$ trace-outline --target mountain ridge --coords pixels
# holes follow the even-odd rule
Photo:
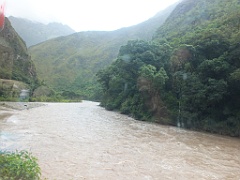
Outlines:
[[[29,49],[37,68],[37,71],[40,79],[44,80],[46,84],[57,90],[70,90],[87,92],[87,94],[83,94],[83,96],[89,98],[88,92],[96,88],[91,86],[95,86],[95,74],[98,70],[103,68],[110,64],[117,56],[119,48],[123,45],[127,43],[128,40],[135,39],[141,39],[150,40],[153,34],[160,25],[164,22],[176,5],[176,4],[157,14],[157,17],[151,18],[147,21],[131,27],[123,28],[113,31],[88,31],[75,33],[68,36],[56,38],[31,47]]]
[[[9,19],[13,27],[24,40],[26,43],[27,47],[38,44],[38,43],[61,36],[65,36],[71,34],[76,32],[68,26],[60,23],[52,22],[54,23],[45,24],[38,22],[32,21],[27,19],[10,16]]]

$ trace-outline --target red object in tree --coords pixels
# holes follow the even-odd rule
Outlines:
[[[5,5],[3,3],[0,8],[0,32],[4,27],[4,19],[5,21],[4,9]]]

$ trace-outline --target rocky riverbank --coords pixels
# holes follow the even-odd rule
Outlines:
[[[0,111],[3,108],[7,108],[17,110],[21,110],[33,108],[39,107],[44,105],[43,103],[29,102],[0,102]]]
[[[44,105],[44,103],[27,102],[0,102],[0,120],[5,120],[3,119],[7,118],[13,114],[14,114],[14,111],[23,110],[33,108],[39,107]]]

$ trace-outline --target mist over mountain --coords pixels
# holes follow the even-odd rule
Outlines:
[[[13,27],[23,39],[26,43],[27,47],[43,42],[50,39],[56,38],[56,37],[69,35],[75,32],[75,31],[68,26],[60,23],[50,23],[46,25],[42,23],[36,22],[31,21],[26,19],[10,16],[9,19]]]
[[[151,18],[147,21],[137,25],[113,31],[89,31],[76,33],[68,36],[56,38],[31,47],[29,50],[36,65],[38,74],[40,79],[53,88],[58,91],[67,90],[78,92],[88,99],[96,89],[95,84],[96,79],[95,75],[99,70],[109,65],[117,56],[120,47],[126,44],[128,40],[135,39],[151,40],[152,36],[159,26],[161,26],[177,4],[171,6],[165,10],[158,13],[155,17]]]

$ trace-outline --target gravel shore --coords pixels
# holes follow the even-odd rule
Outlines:
[[[17,111],[19,110],[23,110],[33,108],[39,107],[45,105],[44,103],[28,102],[0,102],[0,120],[3,120],[9,117],[14,114],[14,111],[17,110]]]
[[[0,102],[0,112],[2,108],[7,108],[17,110],[21,110],[33,108],[39,107],[44,105],[44,103],[30,102]]]

